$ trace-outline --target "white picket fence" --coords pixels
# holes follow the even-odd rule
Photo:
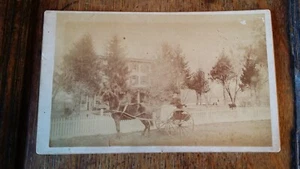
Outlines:
[[[100,135],[98,134],[105,135],[112,134],[116,133],[116,130],[115,123],[112,117],[108,116],[91,115],[89,116],[77,116],[69,118],[60,118],[52,119],[51,124],[51,140],[59,139],[68,138],[79,136]],[[135,119],[133,120],[129,120],[121,121],[120,125],[121,131],[122,133],[126,133],[138,131],[142,131],[144,128],[144,126],[139,120]]]
[[[103,115],[84,115],[82,116],[78,116],[67,118],[58,118],[52,119],[51,124],[51,140],[74,137],[78,136],[101,135],[116,134],[116,129],[114,121],[112,117]],[[190,109],[188,113],[191,113],[194,120],[194,124],[196,125],[214,123],[233,122],[246,121],[265,120],[269,120],[271,116],[269,108],[239,108],[232,110],[231,109],[216,111],[210,111],[204,110],[202,111]],[[139,131],[143,131],[144,127],[140,120],[135,119],[131,120],[121,121],[120,128],[122,133],[127,133]],[[174,109],[175,108],[166,106],[162,108],[159,116],[162,121],[167,120]],[[152,117],[157,118],[157,115]]]
[[[218,123],[231,122],[250,121],[263,120],[267,120],[271,119],[271,115],[270,110],[268,107],[252,107],[242,108],[230,109],[227,107],[225,107],[221,109],[219,108],[206,108],[202,110],[199,110],[199,108],[188,108],[186,109],[192,116],[194,120],[194,124],[196,125],[205,124]],[[171,115],[174,109],[174,107],[170,106],[163,106],[161,110],[160,117],[161,120],[167,120]]]
[[[224,123],[229,122],[234,123],[232,122],[250,121],[265,120],[269,120],[271,119],[271,115],[269,110],[267,109],[259,109],[251,111],[250,109],[246,111],[239,111],[239,109],[235,109],[237,110],[220,111],[210,112],[204,112],[192,113],[195,125],[205,124],[218,123]]]

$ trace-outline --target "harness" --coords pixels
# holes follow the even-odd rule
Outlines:
[[[134,119],[138,118],[140,120],[144,120],[148,121],[151,119],[143,118],[138,117],[143,114],[146,114],[144,113],[140,113],[134,116],[125,112],[128,106],[129,105],[131,104],[126,104],[123,109],[122,111],[116,110],[111,110],[116,113],[120,113],[130,117]]]
[[[122,113],[121,114],[125,113],[125,112],[127,108],[128,104],[126,104],[123,109]]]

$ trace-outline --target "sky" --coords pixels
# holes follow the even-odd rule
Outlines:
[[[180,46],[192,71],[200,68],[208,73],[212,67],[216,62],[217,58],[223,50],[226,52],[232,50],[235,58],[240,56],[241,50],[237,50],[242,46],[249,46],[257,41],[253,33],[254,28],[257,24],[263,24],[263,15],[210,15],[200,16],[195,15],[182,17],[182,16],[173,17],[169,15],[160,16],[138,15],[131,15],[127,16],[117,15],[94,15],[91,13],[86,15],[79,14],[75,15],[65,14],[60,14],[57,19],[56,46],[56,58],[61,57],[67,53],[69,49],[72,49],[74,43],[87,34],[91,34],[96,53],[100,55],[104,54],[108,41],[115,35],[119,37],[122,41],[122,45],[128,57],[141,58],[155,58],[160,51],[162,43],[167,43],[174,47]]]

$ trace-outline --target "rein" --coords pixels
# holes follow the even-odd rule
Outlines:
[[[130,117],[141,120],[150,120],[152,119],[141,118],[137,116],[139,116],[143,114],[144,114],[146,113],[141,113],[135,116],[129,114],[125,112],[124,113],[124,114]]]
[[[152,119],[142,118],[138,117],[143,114],[144,114],[146,113],[141,113],[134,116],[125,112],[129,104],[126,104],[124,108],[123,107],[123,111],[117,110],[110,110],[115,113],[119,113],[124,114],[130,117],[135,119],[144,120],[148,121]]]
[[[127,108],[128,104],[127,103],[123,109],[122,114],[126,112],[125,111]]]

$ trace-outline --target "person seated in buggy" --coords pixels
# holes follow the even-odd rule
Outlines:
[[[170,104],[175,106],[176,108],[173,112],[173,114],[171,118],[174,120],[186,120],[187,114],[187,113],[184,109],[184,107],[188,107],[186,105],[181,103],[181,100],[179,96],[178,97],[178,93],[174,93],[174,95],[173,96]]]

